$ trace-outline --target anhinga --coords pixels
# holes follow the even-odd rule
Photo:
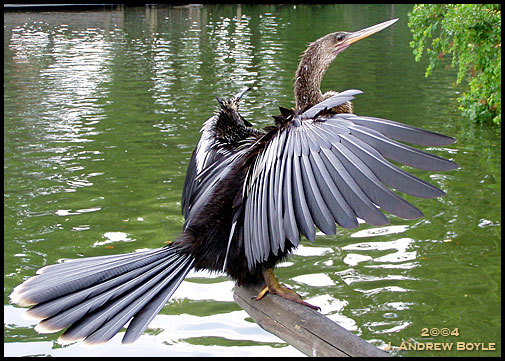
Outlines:
[[[266,282],[258,300],[268,291],[306,305],[297,294],[279,283],[273,275],[273,267],[298,246],[301,234],[311,241],[315,240],[315,226],[326,234],[335,234],[337,224],[345,228],[357,228],[359,218],[372,225],[384,225],[389,221],[379,208],[405,219],[413,219],[423,216],[422,212],[385,186],[417,197],[432,198],[442,196],[443,191],[388,162],[385,158],[417,168],[433,171],[444,171],[458,168],[455,163],[419,150],[400,142],[426,146],[438,146],[454,143],[453,138],[383,119],[353,115],[350,100],[362,91],[354,90],[321,94],[320,87],[322,76],[337,54],[355,42],[393,24],[395,19],[353,33],[339,32],[326,35],[310,45],[302,58],[296,74],[295,89],[296,106],[293,111],[281,107],[281,115],[275,117],[275,125],[256,131],[238,112],[239,103],[247,88],[228,100],[220,100],[216,114],[204,123],[200,139],[190,161],[183,192],[182,205],[185,222],[181,237],[166,246],[158,249],[127,254],[86,258],[44,267],[12,292],[11,301],[23,306],[34,305],[27,313],[42,320],[35,328],[40,332],[54,332],[67,328],[58,340],[63,343],[83,339],[89,343],[107,342],[130,320],[123,343],[136,340],[174,292],[190,270],[224,271],[240,284]]]

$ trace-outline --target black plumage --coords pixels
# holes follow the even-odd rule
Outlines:
[[[266,287],[259,297],[268,291],[305,304],[295,293],[278,284],[273,275],[272,268],[298,246],[301,234],[311,241],[315,240],[316,228],[327,234],[335,234],[337,225],[346,228],[357,228],[359,218],[372,225],[383,225],[389,222],[382,210],[406,219],[414,219],[423,216],[422,212],[389,188],[421,198],[432,198],[444,195],[443,191],[391,163],[388,159],[417,168],[432,171],[445,171],[457,168],[455,163],[402,143],[426,146],[439,146],[454,143],[454,138],[388,120],[351,114],[351,100],[362,92],[358,90],[321,94],[319,88],[321,77],[334,56],[317,58],[317,52],[339,53],[353,42],[391,25],[394,20],[357,32],[329,34],[309,46],[298,69],[304,69],[304,62],[310,61],[316,84],[308,85],[311,75],[299,71],[295,88],[298,106],[293,110],[280,108],[281,114],[274,117],[275,125],[257,131],[239,114],[239,102],[248,89],[244,89],[228,100],[218,99],[219,106],[215,114],[203,124],[201,137],[189,162],[182,198],[182,210],[185,222],[181,236],[171,244],[159,249],[122,255],[86,258],[43,268],[13,291],[10,300],[23,306],[35,305],[27,312],[43,321],[35,328],[41,332],[53,332],[68,328],[60,338],[61,343],[83,339],[89,343],[106,342],[131,320],[122,342],[132,342],[140,336],[154,316],[159,312],[190,270],[224,271],[241,285],[265,281]],[[311,87],[319,91],[307,95]],[[329,49],[324,46],[335,46],[337,50]],[[297,84],[303,84],[304,91]]]

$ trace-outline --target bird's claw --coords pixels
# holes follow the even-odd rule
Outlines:
[[[292,301],[309,307],[316,310],[320,310],[320,307],[313,305],[302,300],[302,297],[296,293],[296,292],[284,285],[279,283],[274,274],[272,269],[268,269],[263,272],[263,274],[265,281],[265,285],[260,291],[256,297],[256,300],[260,300],[268,293],[275,294]]]

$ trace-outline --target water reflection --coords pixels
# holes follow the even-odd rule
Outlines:
[[[212,46],[215,48],[214,59],[214,72],[218,75],[226,75],[233,83],[252,85],[257,76],[257,72],[248,70],[252,68],[253,54],[254,47],[251,43],[251,31],[249,25],[249,19],[245,14],[240,17],[231,19],[226,17],[219,18],[213,23],[208,23],[208,36]]]
[[[391,262],[396,263],[413,260],[417,258],[417,254],[415,250],[408,252],[415,240],[408,238],[402,238],[387,242],[365,242],[349,245],[342,248],[344,250],[364,251],[368,254],[376,252],[369,252],[375,250],[380,251],[393,249],[395,251],[386,255],[375,258],[368,256],[369,258],[365,260],[372,260],[375,262],[386,263],[385,267],[395,267],[396,265],[386,264]],[[346,258],[348,257],[352,258],[353,255],[360,256],[358,254],[349,253]],[[386,229],[385,232],[378,234],[388,234]],[[352,262],[354,266],[359,263]],[[404,267],[404,265],[397,265],[400,267]],[[392,227],[384,227],[388,229]],[[345,263],[352,264],[347,262],[344,260]],[[353,234],[352,237],[357,235]]]
[[[47,54],[47,50],[46,47],[50,44],[49,34],[29,24],[25,24],[25,26],[13,28],[12,30],[9,47],[14,53],[12,60],[18,63],[24,63],[28,64]]]
[[[99,88],[110,80],[109,72],[111,55],[109,43],[104,39],[104,29],[88,28],[79,32],[72,31],[64,24],[51,29],[44,21],[31,24],[27,23],[13,28],[8,48],[14,52],[13,60],[15,65],[21,66],[25,63],[33,64],[32,59],[44,57],[46,61],[37,63],[37,82],[34,89],[37,103],[23,110],[23,118],[35,120],[30,126],[36,132],[37,146],[24,151],[26,160],[30,160],[42,170],[35,172],[23,172],[21,176],[56,181],[63,185],[37,190],[32,196],[46,195],[61,192],[74,192],[77,188],[93,186],[92,178],[103,173],[99,172],[86,173],[85,167],[80,163],[80,159],[102,154],[98,149],[83,150],[81,143],[90,143],[97,134],[96,123],[105,117],[96,99],[107,95]],[[61,169],[66,169],[62,174]]]
[[[335,283],[328,275],[321,273],[315,273],[313,274],[307,274],[291,278],[293,281],[302,283],[316,287],[331,286],[335,285]]]

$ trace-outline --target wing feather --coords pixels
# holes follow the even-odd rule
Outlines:
[[[283,198],[285,186],[285,180],[284,180],[286,172],[285,161],[285,157],[281,158],[278,158],[276,169],[276,181],[275,194],[272,196],[275,197],[277,205],[277,211],[275,215],[279,229],[279,239],[274,242],[278,244],[279,250],[284,251],[285,241],[286,237],[292,239],[288,236],[289,230],[286,230],[284,223],[285,206],[283,204]]]
[[[315,241],[315,227],[327,234],[335,234],[337,224],[345,228],[357,228],[359,218],[372,225],[384,225],[390,222],[381,209],[405,219],[419,218],[423,215],[421,211],[387,187],[418,197],[430,198],[442,196],[444,192],[431,184],[410,174],[386,159],[421,169],[438,171],[454,169],[458,166],[453,162],[399,142],[403,141],[418,145],[439,146],[453,143],[456,139],[384,119],[358,116],[351,114],[329,114],[328,110],[360,93],[356,89],[337,95],[298,115],[294,113],[293,118],[282,123],[282,117],[277,122],[279,128],[271,129],[263,142],[254,149],[253,158],[244,187],[244,207],[243,240],[249,267],[266,260],[272,254],[277,255],[287,249],[286,239],[295,247],[299,244],[301,234],[311,241]],[[283,116],[290,117],[289,111]]]
[[[389,138],[390,138],[421,146],[439,146],[452,144],[457,141],[455,138],[411,126],[390,120],[372,117],[358,116],[351,114],[344,114],[340,115],[350,120],[355,124],[363,126],[377,131]]]
[[[299,237],[298,225],[295,216],[293,201],[292,174],[293,174],[292,161],[291,162],[292,154],[293,142],[287,139],[288,133],[285,136],[286,139],[284,147],[284,152],[282,153],[283,165],[285,169],[284,178],[283,182],[284,186],[282,191],[279,195],[279,197],[282,202],[284,210],[283,221],[283,226],[286,236],[293,245],[298,245]],[[289,128],[285,130],[286,133],[291,132]]]
[[[295,209],[295,215],[297,222],[301,227],[302,232],[309,241],[314,242],[315,240],[315,235],[314,222],[312,218],[311,213],[308,207],[304,190],[303,183],[300,166],[300,157],[295,155],[292,157],[293,169],[293,194]]]
[[[355,214],[342,195],[325,166],[319,153],[315,152],[310,154],[310,159],[315,177],[320,191],[336,223],[345,228],[356,228],[358,224]]]
[[[271,248],[276,256],[280,247],[280,239],[285,236],[281,233],[281,229],[278,220],[278,216],[279,212],[277,202],[276,193],[277,195],[278,180],[275,174],[278,174],[279,167],[278,165],[279,161],[276,157],[273,161],[272,167],[269,171],[269,176],[267,185],[268,189],[268,210],[267,214],[269,227],[269,231],[272,236],[270,239],[272,243]]]
[[[412,175],[384,159],[381,154],[368,144],[352,136],[342,136],[341,138],[343,143],[366,164],[383,183],[399,191],[422,198],[433,198],[443,196],[445,193],[438,188]]]
[[[284,160],[284,166],[286,170],[285,174],[283,192],[279,195],[283,202],[285,212],[283,218],[284,222],[283,226],[287,237],[293,245],[298,245],[299,238],[299,234],[297,221],[295,216],[295,212],[293,202],[293,195],[294,191],[292,188],[292,182],[293,178],[292,175],[293,171],[292,162],[291,160],[292,156],[287,156]]]
[[[314,175],[312,169],[308,155],[302,155],[300,165],[303,182],[303,186],[307,200],[307,204],[313,217],[315,225],[323,232],[326,234],[336,234],[336,227],[335,222],[329,209],[328,208],[320,191]]]
[[[268,190],[269,189],[268,184],[264,181],[267,179],[268,173],[263,172],[260,179],[261,179],[258,189],[258,199],[257,201],[260,205],[260,216],[259,220],[261,233],[261,238],[260,243],[262,246],[260,251],[262,256],[263,256],[262,261],[266,259],[265,255],[267,255],[270,251],[270,241],[268,227],[269,227],[268,222],[267,210]]]
[[[383,185],[370,169],[341,142],[338,147],[332,147],[333,153],[337,156],[344,166],[367,196],[371,201],[385,210],[400,217],[411,219],[422,217],[423,215],[421,211],[394,193],[389,189]]]
[[[261,237],[260,228],[260,224],[261,220],[259,216],[259,204],[260,200],[258,200],[258,192],[259,186],[257,181],[252,191],[253,195],[253,214],[256,216],[252,220],[252,224],[253,236],[256,240],[254,243],[253,253],[254,257],[257,262],[261,262],[262,257],[261,256],[262,241]]]
[[[388,138],[375,130],[355,125],[350,128],[353,135],[372,146],[385,157],[401,163],[407,165],[420,169],[432,171],[445,171],[455,169],[458,167],[456,163],[398,142]]]
[[[378,226],[389,224],[387,217],[376,207],[366,195],[334,153],[329,149],[322,148],[323,161],[325,164],[326,168],[336,183],[338,188],[346,201],[351,207],[356,215],[367,223]]]

